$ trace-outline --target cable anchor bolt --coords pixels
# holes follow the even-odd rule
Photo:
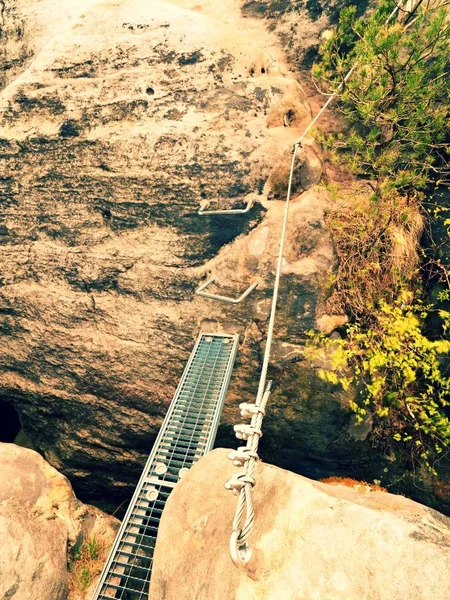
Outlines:
[[[262,431],[256,428],[249,424],[240,424],[234,426],[234,431],[237,439],[247,440],[254,435],[258,435],[258,437],[262,437]]]
[[[240,447],[236,450],[231,451],[228,455],[228,457],[232,462],[234,466],[243,466],[251,457],[258,461],[259,457],[256,452],[251,451],[251,449],[244,446],[245,447]]]
[[[249,476],[244,472],[239,473],[235,473],[224,485],[225,489],[232,491],[234,495],[239,495],[242,488],[249,484],[253,487],[255,484],[255,480],[253,477]]]
[[[245,403],[241,403],[239,406],[241,413],[242,418],[250,418],[254,415],[260,413],[264,416],[265,415],[265,411],[262,407],[258,406],[255,404]]]

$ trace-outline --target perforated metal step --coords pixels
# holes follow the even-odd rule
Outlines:
[[[157,532],[164,506],[173,488],[186,471],[202,456],[212,449],[237,351],[238,337],[233,335],[201,334],[197,340],[158,436],[143,472],[99,581],[92,600],[147,600]]]

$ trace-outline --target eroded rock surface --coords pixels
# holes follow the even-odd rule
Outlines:
[[[291,63],[301,70],[309,70],[317,56],[322,32],[337,22],[341,9],[350,5],[356,6],[358,15],[362,15],[369,5],[368,0],[361,0],[357,2],[350,0],[282,0],[244,0],[242,7],[243,14],[263,20],[270,31],[274,32],[279,39]]]
[[[60,0],[56,3],[52,0],[31,1],[27,0],[0,0],[0,37],[1,41],[0,50],[0,90],[13,80],[31,64],[36,54],[40,52],[47,42],[60,33],[62,29],[70,26],[71,22],[84,7],[92,3],[91,0],[77,0],[76,5],[70,0]]]
[[[68,549],[81,542],[82,538],[96,537],[98,544],[102,541],[109,546],[114,538],[118,522],[93,507],[84,505],[77,500],[67,479],[53,468],[36,452],[10,444],[0,444],[0,597],[4,600],[66,600],[68,591]]]
[[[0,382],[3,397],[17,408],[24,428],[38,448],[69,476],[80,493],[99,498],[135,479],[157,430],[199,329],[238,331],[244,340],[234,389],[248,398],[253,394],[262,338],[259,325],[266,321],[284,202],[267,200],[266,183],[274,169],[283,174],[290,162],[288,149],[311,114],[299,84],[285,66],[281,52],[259,22],[241,18],[237,4],[229,1],[226,16],[208,3],[130,1],[90,3],[40,50],[29,67],[2,92],[1,103],[2,283],[1,292],[3,347]],[[300,197],[293,209],[283,288],[282,339],[297,345],[320,311],[320,286],[336,261],[323,222],[325,195],[312,192]],[[237,293],[257,278],[259,289],[244,305],[232,308],[195,297],[195,287],[212,273],[225,293]],[[221,208],[243,205],[252,196],[257,202],[249,215],[238,217],[198,217],[197,211],[206,201]],[[317,173],[317,155],[308,151],[315,160],[309,169]],[[296,115],[295,123],[284,119],[288,110]],[[95,465],[107,467],[90,477]],[[302,191],[301,173],[296,192]]]
[[[271,15],[255,13],[239,1],[180,0],[147,2],[143,0],[57,0],[12,0],[2,13],[3,65],[8,65],[0,98],[0,399],[16,407],[24,432],[52,464],[68,476],[79,496],[115,509],[131,493],[199,331],[237,332],[242,343],[219,435],[220,444],[235,445],[231,425],[239,421],[237,402],[254,399],[264,344],[292,144],[310,118],[311,110],[296,74],[289,70],[280,42],[280,30],[267,32]],[[261,452],[281,465],[317,477],[342,474],[388,482],[400,479],[389,461],[374,454],[366,441],[349,435],[350,415],[335,387],[320,382],[313,368],[302,360],[305,332],[314,327],[329,330],[343,321],[323,313],[336,259],[324,219],[329,195],[316,187],[323,168],[314,141],[307,141],[295,177],[272,369],[276,382]],[[222,293],[237,295],[256,279],[258,289],[240,306],[222,305],[194,296],[195,287],[213,275]],[[256,201],[252,210],[244,216],[197,216],[200,206],[226,208],[244,206],[250,197]],[[296,16],[294,3],[277,22],[282,26]],[[327,23],[315,21],[314,36]]]
[[[387,600],[449,600],[448,573],[450,565],[450,520],[439,513],[405,498],[368,489],[360,492],[340,486],[321,484],[268,465],[259,463],[256,470],[257,483],[254,489],[255,525],[250,538],[254,556],[246,569],[236,568],[231,561],[228,548],[236,500],[222,485],[235,469],[227,459],[225,450],[216,450],[202,459],[177,486],[169,499],[161,522],[156,550],[150,598],[154,600],[207,600],[211,599],[262,600]]]

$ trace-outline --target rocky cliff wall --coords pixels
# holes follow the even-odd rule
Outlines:
[[[25,432],[50,462],[68,475],[80,497],[116,507],[128,495],[138,477],[199,330],[238,332],[242,344],[219,435],[221,444],[235,445],[230,426],[238,421],[237,403],[254,397],[263,347],[282,216],[290,147],[312,115],[309,103],[295,73],[289,69],[277,32],[269,33],[263,21],[236,0],[219,4],[206,1],[87,0],[83,3],[14,0],[3,13],[4,55],[18,58],[13,69],[7,69],[0,101],[0,333],[0,400],[15,406]],[[331,330],[343,320],[327,320],[323,307],[335,264],[334,250],[324,224],[328,193],[314,188],[321,176],[321,159],[312,141],[306,145],[296,177],[283,274],[273,369],[277,383],[261,452],[286,467],[318,477],[337,473],[390,482],[400,477],[389,461],[373,454],[366,440],[352,440],[350,415],[334,387],[320,383],[313,368],[301,359],[305,332],[315,326]],[[259,288],[240,306],[221,305],[193,295],[196,287],[212,274],[222,293],[237,294],[257,280]],[[250,197],[256,204],[247,216],[198,217],[197,210],[206,203],[224,208],[243,206]],[[310,21],[316,36],[326,21]]]

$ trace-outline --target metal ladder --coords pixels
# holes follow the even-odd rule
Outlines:
[[[235,298],[215,293],[207,292],[206,289],[215,282],[216,278],[211,276],[206,282],[198,286],[195,292],[198,295],[213,300],[234,304],[239,304],[258,286],[258,282],[251,283],[247,288],[239,297]],[[198,210],[198,215],[209,216],[214,215],[212,216],[232,215],[248,213],[255,203],[256,199],[255,195],[250,194],[247,198],[247,203],[245,208],[237,209],[224,209],[208,210],[209,202]]]
[[[197,340],[134,494],[102,573],[92,600],[147,600],[155,546],[159,523],[166,502],[173,488],[186,471],[202,456],[211,450],[214,442],[237,351],[238,335],[201,333]]]

